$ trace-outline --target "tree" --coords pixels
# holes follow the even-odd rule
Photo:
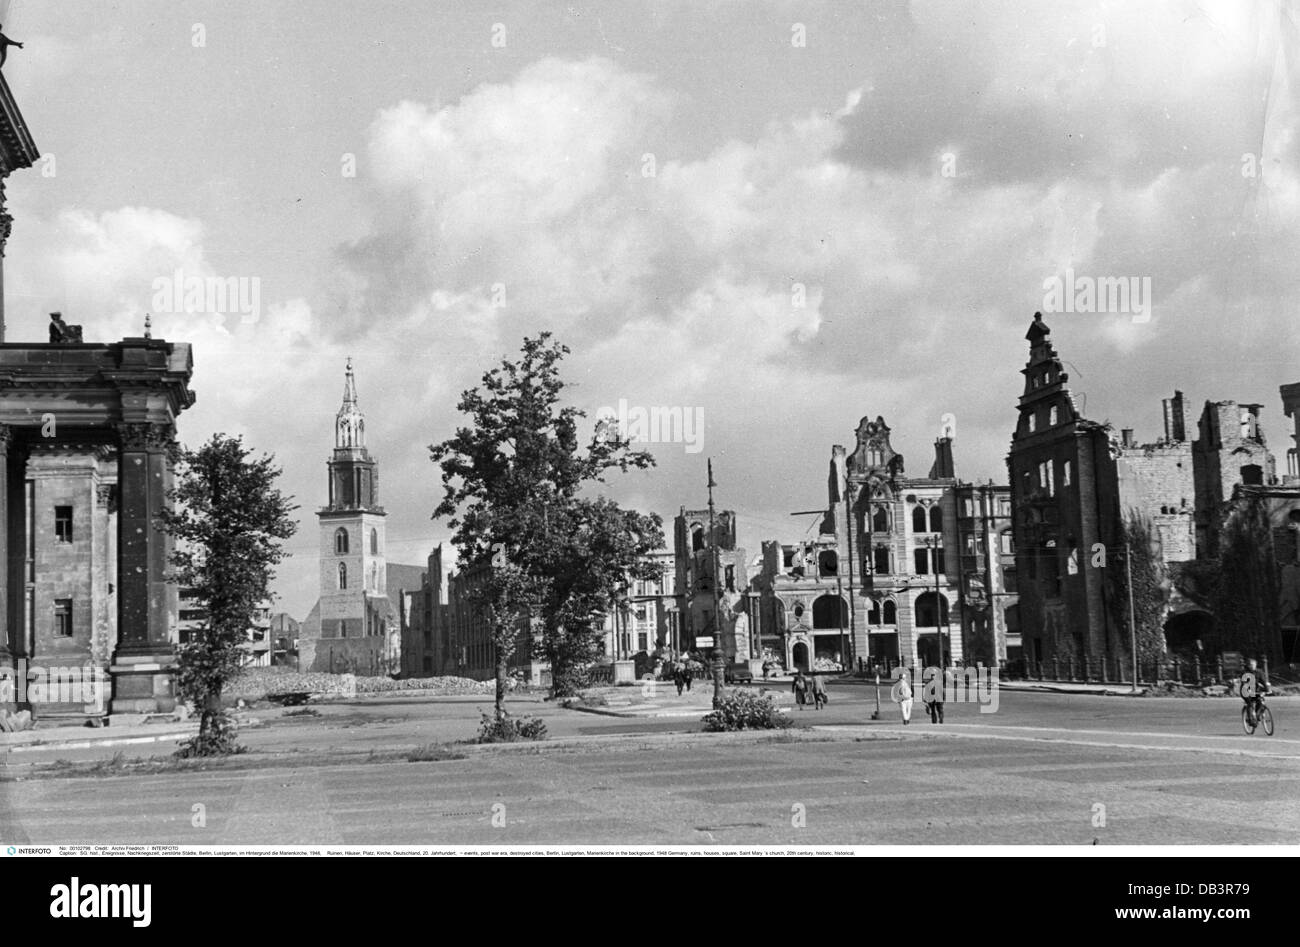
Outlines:
[[[1214,613],[1218,621],[1220,645],[1226,650],[1236,650],[1253,657],[1266,657],[1275,661],[1281,658],[1281,641],[1279,609],[1280,577],[1275,557],[1272,531],[1266,505],[1255,497],[1243,496],[1229,512],[1220,531],[1218,567],[1219,580],[1214,587]]]
[[[441,467],[444,496],[433,517],[447,517],[466,572],[513,570],[517,575],[489,580],[482,601],[493,601],[490,629],[495,647],[499,718],[509,659],[519,641],[524,613],[537,609],[543,626],[541,650],[552,662],[553,692],[564,694],[572,671],[593,659],[598,642],[598,620],[626,587],[628,572],[646,569],[636,558],[663,542],[660,519],[621,509],[610,500],[584,498],[581,491],[601,482],[610,471],[654,466],[651,454],[633,450],[621,435],[602,427],[583,451],[578,448],[577,423],[586,413],[559,403],[564,387],[557,367],[569,349],[544,334],[524,340],[519,361],[505,360],[482,376],[481,386],[464,392],[457,406],[468,421],[451,438],[430,447],[431,459]],[[505,620],[512,608],[521,616],[515,623]]]
[[[291,537],[297,529],[289,514],[298,508],[274,486],[281,472],[270,456],[251,459],[240,438],[217,434],[196,451],[176,449],[171,458],[177,474],[177,485],[168,496],[174,505],[162,514],[163,527],[177,543],[171,558],[172,580],[192,591],[207,615],[190,640],[180,647],[177,686],[181,698],[192,702],[201,714],[199,735],[182,746],[181,756],[205,756],[238,752],[233,725],[221,702],[224,686],[241,670],[241,645],[260,602],[267,598],[275,567],[285,555],[280,542]]]
[[[1131,511],[1121,524],[1119,537],[1123,545],[1123,555],[1131,557],[1131,574],[1133,586],[1133,612],[1136,619],[1138,660],[1143,663],[1158,662],[1165,657],[1164,621],[1171,587],[1164,565],[1159,541],[1149,520],[1137,511]],[[1129,651],[1133,638],[1130,634],[1128,583],[1130,570],[1121,557],[1111,567],[1112,590],[1111,610],[1119,618],[1120,640],[1125,652]]]

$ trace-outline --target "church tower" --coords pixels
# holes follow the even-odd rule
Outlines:
[[[379,504],[377,464],[365,447],[365,420],[360,410],[351,360],[347,362],[343,400],[335,420],[335,445],[328,466],[328,505],[320,510],[320,605],[321,637],[355,637],[383,634],[382,611],[374,600],[386,598],[385,511]]]

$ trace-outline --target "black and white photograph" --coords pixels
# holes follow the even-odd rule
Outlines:
[[[113,857],[224,855],[227,870],[259,856],[719,856],[1205,857],[1221,867],[1125,877],[1097,896],[1097,916],[1203,921],[1230,938],[1252,917],[1248,862],[1300,849],[1300,6],[1298,0],[373,0],[0,0],[0,858],[63,871],[33,910],[54,918],[147,918],[140,898],[109,896]],[[971,882],[1010,908],[1013,862]]]

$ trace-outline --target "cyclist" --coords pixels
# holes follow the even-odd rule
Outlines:
[[[1248,662],[1247,667],[1243,672],[1240,681],[1240,694],[1248,709],[1248,719],[1252,726],[1257,725],[1263,703],[1263,696],[1271,691],[1265,674],[1258,668],[1256,659],[1251,658]]]

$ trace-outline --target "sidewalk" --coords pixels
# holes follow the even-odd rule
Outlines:
[[[1031,691],[1103,695],[1107,696],[1142,696],[1149,688],[1141,685],[1135,695],[1131,684],[1111,683],[1093,683],[1046,681],[1012,680],[999,679],[997,683],[1000,689],[1015,691]]]
[[[165,722],[121,724],[102,728],[96,728],[83,725],[69,725],[46,727],[0,735],[0,753],[8,754],[56,746],[68,749],[78,749],[182,740],[198,732],[198,720]]]
[[[601,688],[585,691],[587,695],[603,702],[591,704],[573,701],[565,705],[571,710],[606,716],[630,718],[700,718],[712,711],[713,684],[708,681],[694,681],[692,689],[678,696],[672,682],[652,681],[630,686]],[[765,688],[777,707],[785,705],[793,706],[793,697],[788,686],[780,687],[778,682],[768,681],[772,686]],[[762,685],[756,682],[754,687],[762,689]],[[725,689],[733,689],[729,684]]]

